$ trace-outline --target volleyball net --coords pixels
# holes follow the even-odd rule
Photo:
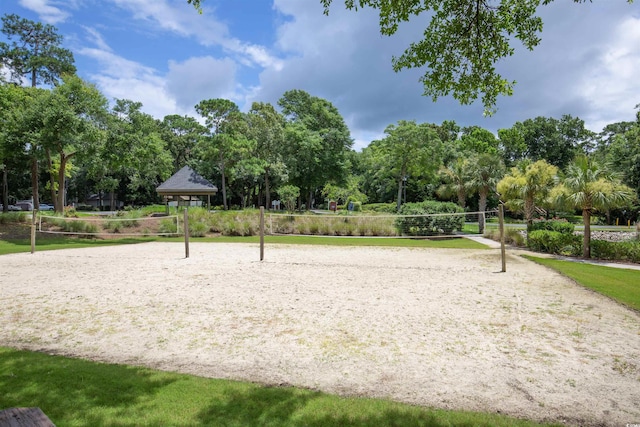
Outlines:
[[[38,215],[37,220],[37,230],[42,233],[65,235],[90,236],[104,238],[113,238],[131,236],[149,237],[154,236],[177,236],[183,233],[179,216],[149,216],[145,217],[121,216],[62,217],[60,216]]]
[[[275,235],[290,234],[332,236],[357,236],[394,237],[409,236],[413,237],[454,236],[462,234],[483,234],[487,227],[497,227],[497,209],[492,211],[426,214],[416,215],[372,215],[350,214],[292,214],[270,213],[266,216],[265,233]]]

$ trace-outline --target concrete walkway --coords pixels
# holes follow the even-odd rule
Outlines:
[[[632,263],[614,262],[580,258],[555,255],[551,254],[530,251],[524,248],[507,245],[506,249],[510,254],[524,255],[528,255],[541,258],[551,258],[565,261],[602,266],[617,268],[637,270],[640,271],[640,264]],[[493,249],[500,249],[500,243],[484,237],[478,236],[466,236],[464,237],[485,245]]]

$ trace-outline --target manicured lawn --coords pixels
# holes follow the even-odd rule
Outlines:
[[[636,270],[601,266],[575,262],[527,256],[523,256],[526,258],[551,268],[571,278],[581,285],[611,298],[636,310],[640,310],[640,271]]]
[[[204,378],[129,366],[105,364],[0,347],[0,409],[12,407],[40,407],[57,427],[74,426],[243,426],[314,426],[318,427],[345,426],[433,426],[536,426],[540,424],[490,414],[436,410],[375,399],[339,397],[309,390],[290,387],[263,387],[256,384]]]
[[[123,244],[131,244],[147,242],[156,240],[152,238],[139,238],[133,239],[131,238],[106,240],[69,238],[67,237],[54,237],[56,238],[36,239],[36,251],[53,250],[59,249],[78,248]],[[29,239],[12,239],[8,240],[0,240],[0,255],[15,253],[30,252],[31,248],[31,244]]]

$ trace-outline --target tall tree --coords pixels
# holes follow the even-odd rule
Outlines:
[[[608,145],[603,149],[604,155],[604,161],[608,162],[610,167],[619,174],[624,183],[635,190],[640,199],[640,105],[637,105],[638,110],[636,122],[630,122],[624,123],[619,132],[612,136]]]
[[[56,27],[22,18],[14,14],[7,14],[2,17],[2,31],[11,43],[0,42],[0,63],[10,71],[12,78],[20,81],[23,77],[28,77],[33,88],[39,83],[52,84],[58,82],[62,75],[75,73],[74,59],[71,51],[61,47],[63,36],[59,34]]]
[[[471,126],[463,129],[458,144],[459,150],[474,153],[484,153],[497,154],[499,146],[499,141],[492,132],[489,131],[478,126]]]
[[[559,169],[543,160],[532,162],[528,160],[523,160],[510,170],[512,171],[497,183],[497,190],[503,200],[507,201],[507,206],[513,209],[518,208],[522,208],[528,225],[532,224],[536,208],[536,204],[541,204],[548,195],[553,185]]]
[[[419,125],[412,121],[399,121],[397,125],[389,125],[385,130],[386,137],[381,142],[381,147],[389,162],[388,167],[397,184],[397,210],[401,209],[402,189],[409,176],[423,175],[431,171],[435,172],[440,164],[442,144],[435,130],[428,124]]]
[[[57,189],[57,196],[53,198],[56,212],[61,212],[65,203],[65,183],[67,172],[67,167],[73,158],[92,151],[96,143],[100,141],[103,136],[101,129],[107,109],[107,100],[95,87],[74,76],[65,76],[62,84],[55,87],[35,103],[33,112],[36,123],[40,123],[41,127],[37,128],[38,138],[47,155],[51,177],[51,184],[52,194]],[[54,163],[53,155],[57,156]]]
[[[118,100],[115,110],[123,123],[125,132],[125,150],[123,154],[126,160],[124,164],[125,170],[124,180],[127,184],[127,200],[135,204],[143,204],[153,202],[157,200],[156,188],[173,173],[171,152],[167,149],[166,143],[161,137],[162,129],[161,122],[155,119],[150,115],[141,111],[142,103],[125,100]]]
[[[470,189],[469,160],[461,157],[460,157],[446,166],[442,165],[439,171],[439,175],[443,182],[437,192],[440,197],[448,198],[454,195],[457,197],[457,202],[460,207],[464,209],[466,205],[466,201],[467,195]]]
[[[0,42],[0,64],[10,71],[12,79],[22,81],[22,77],[28,77],[33,88],[39,83],[50,84],[57,83],[63,75],[75,73],[74,59],[71,51],[61,47],[63,37],[57,33],[55,26],[47,25],[22,18],[14,14],[7,14],[2,17],[2,32],[11,43]],[[32,190],[32,196],[35,210],[39,208],[38,171],[38,159],[35,155],[38,151],[35,146],[30,150],[34,155],[31,160]]]
[[[311,208],[314,195],[327,183],[342,184],[346,178],[348,169],[348,153],[353,144],[349,130],[337,108],[327,100],[312,96],[303,90],[292,90],[284,93],[278,102],[288,122],[285,131],[286,163],[291,182],[300,188],[303,195],[307,196],[307,208]]]
[[[195,118],[187,116],[173,115],[166,115],[162,122],[162,137],[166,144],[173,158],[173,163],[174,171],[177,171],[186,165],[190,164],[195,153],[195,149],[199,141],[206,132],[206,128],[199,124]]]
[[[273,170],[278,168],[283,165],[283,153],[284,131],[285,121],[283,116],[278,113],[272,105],[268,103],[254,102],[247,117],[248,118],[250,137],[256,141],[256,155],[262,164],[264,172],[265,196],[265,204],[268,209],[270,207],[271,179]]]
[[[583,243],[583,254],[584,258],[590,258],[591,216],[595,210],[604,210],[620,206],[631,201],[633,197],[633,191],[619,181],[618,177],[604,166],[595,161],[590,160],[587,156],[579,156],[567,169],[563,180],[556,192],[557,199],[581,210],[584,224]]]
[[[503,151],[505,163],[510,164],[526,158],[533,161],[544,160],[562,169],[579,153],[590,147],[595,135],[586,129],[583,120],[564,114],[560,120],[554,118],[538,117],[521,122],[517,122],[510,130],[499,130],[500,141]]]
[[[14,173],[23,168],[23,163],[27,163],[27,142],[30,138],[32,131],[25,121],[25,115],[38,91],[30,88],[26,88],[11,84],[0,84],[0,171],[2,175],[2,186],[0,202],[3,206],[3,211],[8,211],[9,181],[9,171],[13,169]]]
[[[468,184],[479,196],[479,204],[478,209],[481,213],[479,217],[479,233],[484,234],[485,219],[484,214],[487,208],[487,202],[489,195],[496,191],[497,184],[504,174],[504,166],[499,156],[495,153],[485,153],[477,155],[469,161],[470,167],[468,173],[470,178]]]
[[[221,184],[224,210],[228,210],[226,176],[226,170],[231,160],[235,155],[234,150],[234,138],[228,133],[224,136],[223,125],[232,120],[239,121],[239,108],[235,103],[229,100],[219,98],[215,99],[204,100],[195,106],[196,111],[205,119],[206,126],[209,130],[208,144],[210,145],[206,151],[211,157],[215,158],[221,175]]]

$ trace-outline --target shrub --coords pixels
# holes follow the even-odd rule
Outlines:
[[[291,185],[284,185],[278,189],[278,193],[287,211],[292,212],[294,211],[296,206],[297,200],[300,195],[300,190],[298,187]]]
[[[354,200],[351,200],[351,198],[348,198],[344,208],[348,210],[349,203],[352,203],[353,205],[353,212],[358,212],[362,211],[362,202]]]
[[[521,247],[525,246],[525,239],[518,229],[510,228],[505,228],[504,233],[505,244],[510,245]],[[484,237],[500,242],[500,234],[499,229],[491,228],[493,229],[485,229]]]
[[[615,242],[600,240],[591,240],[591,253],[592,257],[600,259],[635,262],[636,263],[640,262],[640,241],[629,241]]]
[[[90,205],[78,203],[77,205],[76,203],[74,210],[79,211],[99,211],[99,209]],[[66,206],[65,209],[66,211]]]
[[[449,234],[462,230],[464,223],[464,215],[424,216],[422,215],[449,213],[464,213],[463,209],[454,203],[448,202],[425,201],[420,203],[407,203],[402,206],[400,213],[402,216],[397,218],[395,224],[400,234],[422,236],[426,235]]]
[[[167,219],[163,219],[160,221],[159,232],[162,233],[176,233],[177,228],[176,223],[176,218],[165,218]]]
[[[72,217],[77,218],[78,216],[76,210],[76,208],[72,206],[65,206],[63,210],[63,213],[64,217]]]
[[[527,237],[527,247],[534,251],[566,255],[577,255],[581,253],[581,237],[556,231],[548,230],[536,230],[529,233]]]
[[[393,214],[397,213],[397,205],[394,203],[376,203],[372,204],[368,204],[362,205],[362,211],[368,211],[382,213]]]
[[[207,224],[202,222],[197,222],[191,223],[190,221],[189,226],[189,236],[192,237],[205,237],[207,232],[209,228]]]
[[[98,233],[98,228],[96,224],[84,221],[78,220],[66,220],[62,218],[58,219],[54,218],[48,218],[45,222],[59,228],[60,231],[65,232],[82,234],[85,233]]]
[[[554,220],[542,220],[540,221],[535,221],[527,227],[527,231],[530,232],[540,230],[544,230],[553,231],[565,234],[572,234],[575,228],[574,224],[570,223],[566,221]]]
[[[0,224],[19,223],[24,223],[28,222],[27,212],[8,212],[6,213],[0,213]]]

